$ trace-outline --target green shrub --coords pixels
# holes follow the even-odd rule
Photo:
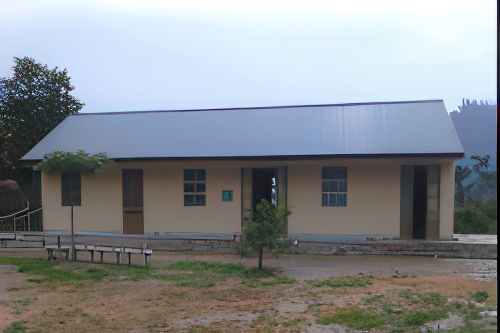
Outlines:
[[[405,319],[405,324],[415,326],[420,326],[428,322],[447,318],[448,314],[446,308],[442,308],[438,309],[434,309],[425,311],[420,311],[412,312],[407,315]]]
[[[456,207],[454,217],[454,233],[465,234],[490,234],[496,232],[496,219],[490,218],[481,208],[486,205],[485,209],[490,216],[493,215],[492,211],[491,204],[484,205],[483,203],[480,207],[473,207],[469,206],[465,207]]]
[[[290,241],[287,237],[287,219],[291,212],[286,210],[282,211],[281,209],[264,199],[257,204],[252,221],[245,223],[242,229],[241,242],[238,243],[234,250],[243,257],[254,251],[258,253],[258,265],[259,271],[263,269],[262,264],[264,248],[276,252],[282,252],[290,246]]]
[[[489,297],[489,293],[487,291],[483,290],[478,290],[478,291],[472,294],[471,293],[471,297],[475,302],[480,303],[484,303],[487,299]]]

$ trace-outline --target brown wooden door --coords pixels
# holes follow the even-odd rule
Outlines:
[[[122,169],[122,183],[123,205],[123,234],[144,234],[144,222],[143,199],[143,169]]]

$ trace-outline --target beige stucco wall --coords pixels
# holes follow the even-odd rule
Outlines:
[[[94,174],[82,175],[81,182],[82,187],[81,198],[81,206],[74,207],[74,225],[75,231],[92,231],[121,233],[123,228],[122,215],[121,169],[117,168],[111,163],[100,170],[97,170]],[[42,172],[42,195],[44,230],[70,230],[70,207],[63,207],[61,204],[61,177],[59,173],[50,173]]]
[[[206,206],[184,206],[183,187],[183,168],[153,169],[144,169],[144,220],[145,232],[193,232],[216,233],[231,233],[240,232],[241,218],[241,171],[236,167],[223,167],[217,168],[206,168]],[[233,190],[233,202],[222,201],[222,190]]]
[[[82,176],[82,206],[74,208],[74,221],[75,231],[113,232],[123,233],[122,192],[122,168],[143,168],[144,204],[144,232],[194,232],[217,233],[235,233],[241,231],[241,168],[218,163],[207,167],[195,161],[190,163],[173,163],[157,162],[110,163],[96,173]],[[42,177],[42,189],[44,225],[44,230],[70,230],[70,207],[61,207],[61,175],[43,172]],[[183,168],[206,168],[206,188],[207,198],[206,206],[197,206],[185,207],[183,203]],[[222,190],[233,190],[233,202],[222,202]]]
[[[293,212],[289,219],[289,233],[332,234],[372,234],[399,237],[400,219],[400,165],[383,166],[363,165],[329,164],[323,163],[323,166],[348,166],[347,197],[347,207],[322,207],[321,194],[321,176],[322,166],[288,166],[288,209]]]
[[[440,193],[440,218],[439,239],[453,239],[454,204],[455,173],[455,161],[450,162],[441,164]]]
[[[140,168],[144,170],[144,232],[171,232],[236,233],[241,231],[241,168],[248,168],[287,166],[288,182],[287,207],[292,213],[289,219],[289,233],[330,234],[373,234],[399,238],[400,226],[400,177],[401,165],[423,165],[440,164],[442,169],[440,200],[440,238],[451,239],[453,223],[454,161],[446,160],[405,158],[397,159],[359,159],[339,158],[333,159],[288,161],[278,160],[249,160],[245,161],[189,160],[137,162],[111,162],[93,175],[82,175],[82,206],[74,209],[75,231],[116,232],[120,234],[123,230],[122,195],[122,169]],[[59,174],[42,173],[42,191],[44,226],[45,230],[69,230],[70,220],[70,207],[61,207],[61,178]],[[348,166],[347,207],[321,207],[321,170],[321,166]],[[183,206],[183,172],[185,168],[206,169],[207,205],[187,207]],[[222,190],[233,190],[233,202],[222,202]]]

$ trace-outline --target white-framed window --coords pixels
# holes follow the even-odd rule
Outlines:
[[[205,169],[184,169],[184,206],[206,206],[206,173]]]
[[[347,167],[322,167],[322,206],[347,206]]]

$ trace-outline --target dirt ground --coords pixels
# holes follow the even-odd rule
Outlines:
[[[17,272],[16,266],[0,265],[0,332],[15,322],[25,321],[30,332],[85,332],[89,331],[142,333],[147,332],[267,332],[265,328],[274,325],[271,331],[288,332],[360,332],[336,324],[326,325],[315,325],[313,314],[307,310],[314,306],[323,311],[324,304],[337,307],[360,303],[364,299],[376,295],[389,294],[403,290],[411,290],[416,292],[437,291],[449,299],[465,299],[470,292],[482,289],[495,296],[489,300],[489,307],[496,309],[497,277],[497,260],[469,260],[420,257],[384,256],[281,255],[278,259],[270,257],[264,258],[264,266],[276,268],[278,275],[297,279],[299,283],[252,289],[239,287],[239,281],[233,280],[205,289],[177,287],[166,281],[155,280],[100,282],[89,288],[81,288],[77,286],[62,286],[48,290],[26,281],[28,275]],[[182,252],[165,252],[155,251],[151,259],[151,266],[164,266],[182,260],[197,260],[230,263],[242,263],[249,268],[257,265],[256,258],[241,258],[237,255]],[[312,288],[305,281],[333,277],[375,275],[372,285],[356,289],[348,288],[333,292],[324,288]],[[45,251],[34,249],[1,249],[0,257],[45,257]],[[449,321],[440,323],[441,330],[455,320],[457,326],[464,319],[451,316]],[[9,292],[13,288],[20,288],[18,292]],[[112,262],[113,256],[107,259]]]

